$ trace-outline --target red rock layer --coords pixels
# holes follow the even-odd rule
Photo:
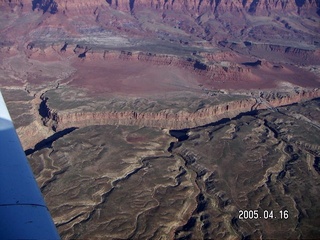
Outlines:
[[[300,14],[306,14],[311,11],[316,12],[320,5],[319,1],[315,0],[296,1],[292,0],[287,1],[279,0],[217,0],[213,1],[205,0],[175,0],[173,1],[161,0],[92,0],[88,1],[84,0],[62,0],[48,1],[42,0],[40,4],[32,4],[32,1],[22,0],[0,0],[0,7],[8,7],[12,9],[16,7],[32,10],[41,9],[41,5],[45,6],[49,3],[57,6],[58,11],[63,12],[69,12],[81,14],[92,14],[97,7],[109,5],[114,8],[126,12],[145,9],[166,10],[186,11],[193,13],[213,12],[218,13],[223,13],[227,12],[238,13],[248,12],[254,14],[269,14],[272,12],[294,12]],[[50,11],[50,6],[48,8]]]
[[[190,128],[207,124],[226,118],[232,118],[241,113],[251,111],[257,109],[263,109],[291,104],[294,103],[315,98],[320,97],[320,89],[316,89],[312,90],[304,90],[284,95],[271,93],[262,95],[262,97],[265,101],[259,104],[255,98],[244,99],[207,107],[194,112],[179,111],[176,114],[169,110],[164,110],[157,112],[145,112],[127,111],[119,112],[115,111],[105,112],[59,112],[59,110],[50,109],[47,124],[55,126],[55,128],[60,129],[71,127],[80,127],[92,125],[134,125],[172,129],[177,129]]]

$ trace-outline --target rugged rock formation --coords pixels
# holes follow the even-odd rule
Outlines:
[[[102,6],[109,5],[114,8],[122,11],[131,12],[148,8],[158,10],[173,10],[186,11],[192,13],[198,13],[200,14],[208,11],[220,14],[227,12],[240,13],[247,12],[251,14],[263,14],[267,15],[273,12],[294,12],[299,14],[311,11],[319,11],[320,2],[317,0],[298,0],[294,1],[272,0],[267,1],[257,0],[237,0],[195,1],[181,1],[183,0],[169,1],[141,0],[93,0],[89,1],[63,0],[35,0],[31,1],[21,0],[0,0],[0,6],[9,7],[12,9],[18,8],[28,8],[33,11],[37,10],[54,14],[59,11],[64,13],[69,12],[86,14]]]
[[[247,100],[236,101],[207,108],[192,113],[183,111],[179,111],[178,113],[173,113],[170,109],[157,112],[141,112],[131,111],[119,112],[115,111],[109,112],[69,112],[50,109],[48,113],[48,117],[45,121],[47,125],[50,125],[57,129],[61,129],[71,126],[106,125],[133,125],[155,127],[173,129],[177,129],[188,128],[207,124],[225,118],[230,118],[234,117],[240,113],[251,110],[251,108],[255,103],[255,99],[245,99]]]
[[[46,125],[50,126],[57,130],[73,127],[81,127],[93,125],[133,125],[174,129],[179,129],[190,128],[207,124],[226,118],[232,118],[243,112],[248,112],[254,110],[264,109],[277,107],[315,98],[320,97],[320,92],[319,88],[314,90],[304,90],[293,93],[287,94],[261,93],[259,97],[240,100],[230,102],[207,107],[198,110],[193,112],[180,111],[174,114],[170,109],[157,112],[148,112],[126,111],[119,112],[115,111],[105,112],[93,112],[61,111],[48,108],[47,118],[44,119]]]
[[[319,100],[311,102],[282,107],[275,111],[268,110],[259,112],[254,116],[245,115],[234,120],[182,131],[172,131],[172,136],[186,136],[176,141],[159,129],[122,126],[92,126],[81,128],[52,142],[49,148],[36,149],[29,157],[36,176],[52,214],[62,239],[86,239],[107,237],[121,239],[147,239],[151,238],[176,239],[188,238],[193,239],[240,239],[244,236],[256,239],[282,239],[289,235],[294,238],[315,239],[319,238],[319,206],[318,195],[320,188],[318,184],[320,175],[319,128],[293,118],[292,114],[298,112],[305,116],[319,116]],[[242,217],[241,210],[253,207],[263,210],[256,219],[247,219]],[[288,218],[282,219],[284,206],[288,214]],[[275,215],[272,219],[264,214],[268,212]],[[307,97],[309,93],[300,92],[301,97]],[[265,98],[270,95],[262,94]]]
[[[225,81],[238,82],[241,86],[241,81],[249,81],[258,77],[261,71],[268,69],[267,72],[273,72],[279,62],[275,65],[264,59],[262,63],[262,68],[256,68],[254,72],[252,67],[243,63],[250,58],[245,57],[247,53],[248,49],[239,48],[234,44],[228,44],[224,46],[239,52],[243,52],[243,54],[237,54],[232,51],[218,51],[214,53],[199,53],[201,60],[195,51],[193,54],[183,56],[139,51],[129,51],[121,50],[121,51],[97,49],[92,49],[88,46],[82,45],[75,45],[64,43],[62,44],[55,44],[44,49],[34,47],[28,50],[28,57],[32,59],[41,59],[78,58],[88,62],[101,61],[109,62],[113,60],[146,62],[147,64],[166,66],[174,66],[196,72],[200,76],[204,77],[208,83],[217,80],[221,82]],[[251,46],[249,51],[261,56],[275,61],[280,60],[285,63],[302,63],[300,64],[312,63],[316,64],[319,60],[318,51],[280,46],[262,45]],[[286,71],[277,71],[278,76]],[[290,71],[302,71],[297,68]]]
[[[279,81],[288,81],[295,86],[316,87],[318,83],[314,74],[307,75],[307,71],[291,65],[317,65],[319,60],[318,19],[320,0],[287,1],[281,0],[245,0],[187,1],[177,0],[173,1],[137,0],[94,0],[90,1],[78,0],[0,0],[0,9],[2,14],[4,24],[1,28],[0,53],[7,57],[23,55],[30,65],[25,71],[26,75],[21,71],[17,76],[24,85],[25,78],[34,79],[34,83],[41,85],[44,78],[57,83],[69,80],[73,72],[57,74],[58,70],[48,72],[49,67],[35,67],[45,61],[60,61],[70,67],[88,69],[96,63],[104,62],[99,70],[103,68],[105,63],[116,60],[125,66],[126,62],[139,62],[164,66],[173,66],[195,75],[197,89],[232,89],[233,85],[241,89],[262,88],[270,88],[278,86]],[[87,121],[97,124],[128,124],[175,128],[183,128],[206,124],[225,117],[232,117],[240,113],[261,107],[265,109],[267,104],[278,106],[313,97],[299,94],[294,96],[269,98],[271,103],[258,104],[256,99],[243,100],[200,110],[194,113],[184,112],[173,113],[169,110],[158,112],[82,112],[70,113],[62,112],[57,109],[51,109],[46,123],[54,128],[61,129],[69,124],[66,119],[72,119],[76,122],[69,126],[87,125]],[[242,63],[257,61],[262,64],[253,67]],[[22,68],[20,63],[16,63],[14,68],[8,62],[7,69]],[[312,83],[304,85],[303,76]],[[10,71],[4,78],[14,75]],[[293,35],[297,39],[290,42]],[[87,79],[96,77],[89,75]],[[88,67],[87,63],[94,63]],[[159,41],[161,46],[157,49]],[[121,82],[122,78],[115,81]],[[170,78],[167,83],[172,83]]]
[[[318,206],[320,161],[319,144],[319,102],[315,101],[278,108],[277,107],[320,97],[319,82],[319,46],[320,0],[0,0],[0,87],[17,87],[29,96],[25,99],[17,98],[9,91],[17,110],[12,112],[20,122],[18,131],[60,234],[63,239],[113,238],[118,239],[207,239],[274,238],[278,237],[311,238],[319,235]],[[239,209],[249,209],[260,209],[277,214],[285,209],[289,211],[290,219],[239,219]],[[269,109],[250,116],[252,110]]]
[[[283,1],[277,0],[264,1],[260,0],[252,0],[186,1],[178,0],[174,1],[134,0],[97,0],[87,1],[65,0],[35,0],[31,1],[21,0],[0,0],[0,7],[2,12],[11,14],[9,18],[21,12],[24,19],[13,26],[9,23],[0,31],[3,36],[0,42],[1,52],[20,50],[25,51],[28,56],[36,52],[40,53],[38,49],[49,52],[53,42],[62,45],[58,50],[67,55],[71,52],[81,58],[87,57],[91,51],[99,50],[126,49],[143,43],[144,39],[160,41],[167,47],[166,54],[177,46],[169,47],[172,43],[186,47],[204,47],[209,49],[218,44],[217,48],[225,47],[244,54],[250,54],[275,60],[282,54],[284,59],[288,58],[290,63],[299,63],[309,61],[313,63],[317,61],[316,51],[319,44],[315,35],[319,30],[315,13],[319,11],[320,1],[316,0]],[[129,41],[136,37],[134,44]],[[25,38],[20,38],[15,35],[23,35]],[[148,59],[154,56],[148,56],[141,57]],[[267,17],[260,23],[262,16]],[[305,24],[300,18],[306,19]],[[115,36],[120,38],[111,39]],[[293,36],[296,41],[292,42]],[[311,14],[312,18],[307,19]],[[131,57],[122,55],[125,58]],[[91,43],[88,38],[92,38]],[[301,42],[300,46],[296,43]],[[180,51],[189,51],[184,49]]]
[[[157,9],[170,10],[186,10],[192,12],[196,12],[200,14],[208,11],[213,12],[218,14],[228,12],[236,13],[240,14],[244,12],[248,12],[254,14],[269,14],[273,11],[284,11],[301,13],[301,11],[313,9],[317,8],[317,1],[282,1],[276,0],[270,1],[248,0],[223,0],[221,1],[176,1],[168,2],[170,1],[159,2],[151,1],[151,3],[146,3],[146,1],[130,1],[129,7],[126,1],[116,1],[114,2],[110,1],[110,5],[125,11],[131,10],[140,9],[147,6],[152,7]]]
[[[301,91],[297,91],[291,94],[271,93],[262,93],[261,96],[262,98],[267,100],[267,102],[271,104],[272,107],[275,107],[287,105],[295,103],[302,101],[308,100],[320,97],[320,89],[313,89],[315,90],[307,91],[303,90]]]
[[[315,49],[310,49],[290,46],[271,44],[256,44],[249,41],[246,41],[242,43],[238,43],[225,41],[222,41],[218,43],[224,47],[228,48],[240,53],[246,54],[249,52],[253,54],[262,58],[269,59],[275,61],[281,61],[290,63],[303,64],[316,64],[319,60],[319,50]],[[314,43],[310,41],[310,45],[313,45]]]

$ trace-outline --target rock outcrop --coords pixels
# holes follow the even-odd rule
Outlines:
[[[82,127],[92,125],[135,125],[153,127],[172,129],[177,129],[192,128],[198,126],[205,125],[226,118],[232,118],[237,116],[238,114],[255,110],[272,108],[312,99],[320,97],[320,89],[315,89],[313,90],[302,90],[291,93],[279,94],[281,93],[261,93],[259,97],[243,99],[224,103],[213,106],[209,106],[198,110],[194,112],[180,111],[175,113],[169,109],[156,112],[119,111],[92,112],[84,111],[61,111],[48,107],[47,119],[44,119],[46,125],[53,127],[55,130],[59,130],[71,127]]]
[[[261,94],[262,99],[266,99],[269,104],[274,107],[289,105],[295,103],[320,97],[320,89],[315,89],[309,91],[305,90],[295,91],[294,93],[288,94],[283,94],[275,92],[276,93],[265,93]]]
[[[234,117],[242,112],[249,111],[255,102],[252,98],[248,100],[242,100],[206,108],[193,113],[182,111],[177,112],[179,113],[173,113],[169,110],[164,110],[156,113],[154,112],[138,112],[134,111],[118,112],[114,111],[110,112],[76,112],[72,113],[64,112],[60,112],[53,110],[50,112],[49,116],[56,124],[58,129],[70,126],[105,125],[103,124],[116,125],[134,125],[154,127],[173,129],[178,129],[189,128],[207,124],[221,119]]]
[[[279,61],[298,64],[316,64],[319,60],[319,50],[316,49],[304,48],[297,46],[291,46],[272,44],[267,44],[261,43],[257,44],[249,41],[246,41],[242,43],[238,43],[225,41],[220,41],[219,44],[224,47],[230,49],[239,53],[247,54],[249,51],[253,55],[255,55],[265,59],[269,59],[275,61]]]
[[[217,14],[221,14],[226,12],[239,13],[237,14],[247,13],[260,15],[261,14],[267,15],[273,12],[290,12],[300,14],[307,14],[311,11],[319,13],[320,2],[317,0],[298,0],[294,1],[272,0],[267,1],[257,0],[227,0],[205,1],[200,0],[194,1],[189,0],[185,1],[181,0],[170,1],[140,0],[92,0],[88,1],[82,0],[35,0],[31,1],[21,0],[0,0],[0,7],[8,7],[12,9],[18,8],[27,10],[47,12],[54,14],[58,12],[69,13],[93,14],[99,7],[109,6],[115,9],[127,12],[132,12],[142,10],[147,8],[161,11],[172,10],[184,12],[188,12],[194,14],[202,14],[205,12],[211,12]]]

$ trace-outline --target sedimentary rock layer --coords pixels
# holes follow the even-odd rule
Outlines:
[[[153,127],[158,127],[172,129],[177,129],[190,128],[206,124],[226,118],[232,118],[243,112],[248,112],[253,110],[273,108],[315,98],[320,97],[320,89],[315,89],[313,90],[303,90],[288,94],[261,93],[259,97],[233,101],[203,108],[193,112],[180,111],[173,113],[170,109],[157,112],[120,111],[106,111],[102,112],[96,111],[91,112],[85,111],[60,111],[57,109],[51,109],[49,105],[48,109],[47,118],[44,119],[46,125],[50,125],[56,129],[62,129],[72,127],[80,127],[92,125],[133,125]]]
[[[248,12],[254,14],[268,14],[273,11],[280,11],[302,13],[311,9],[317,11],[320,5],[319,0],[307,0],[291,1],[273,0],[269,1],[255,0],[230,0],[208,1],[190,1],[184,1],[180,0],[172,1],[139,0],[90,0],[92,1],[58,0],[51,1],[45,0],[36,0],[32,1],[20,0],[0,0],[0,6],[6,6],[13,9],[18,7],[22,9],[26,8],[30,10],[47,12],[54,14],[59,11],[64,12],[79,12],[83,13],[91,11],[101,6],[108,5],[119,10],[128,12],[148,8],[158,10],[178,10],[199,13],[206,11],[210,11],[218,13],[230,12],[237,13]]]

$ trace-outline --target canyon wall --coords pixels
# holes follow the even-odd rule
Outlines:
[[[118,51],[100,50],[90,49],[86,46],[72,45],[70,44],[66,46],[59,44],[42,49],[34,47],[25,51],[28,57],[32,59],[57,59],[61,57],[65,59],[68,58],[76,57],[84,61],[100,61],[106,61],[106,64],[113,60],[120,60],[125,62],[136,61],[142,62],[154,65],[165,66],[173,66],[188,70],[196,73],[200,76],[203,76],[210,81],[217,78],[220,81],[232,81],[236,82],[241,80],[254,78],[251,68],[244,65],[232,62],[229,62],[225,64],[221,64],[218,62],[213,62],[215,59],[214,54],[208,55],[203,54],[203,56],[208,57],[208,59],[198,60],[197,57],[183,57],[167,54],[158,54],[149,52],[131,51]],[[310,51],[310,55],[314,54]],[[221,52],[216,54],[221,55]]]
[[[132,0],[128,5],[128,1],[118,0],[112,0],[108,1],[110,5],[116,8],[124,11],[135,10],[139,9],[140,10],[146,7],[165,10],[169,10],[188,11],[192,13],[197,13],[201,14],[205,12],[213,12],[219,14],[227,12],[238,13],[242,13],[247,12],[253,14],[269,14],[272,12],[295,12],[299,14],[303,12],[308,11],[311,9],[315,9],[319,6],[319,2],[315,0],[305,1],[292,1],[270,0],[266,1],[260,0],[227,0],[205,1],[200,0],[194,1],[190,0],[186,1],[181,0],[169,1],[164,0],[162,1],[157,1],[153,0],[149,1],[141,0]]]
[[[290,104],[320,97],[320,89],[314,89],[312,90],[303,90],[285,94],[275,93],[263,93],[257,98],[250,98],[228,102],[212,106],[207,106],[194,112],[181,111],[174,113],[170,109],[157,112],[120,111],[91,112],[73,111],[61,111],[48,107],[47,118],[43,120],[45,124],[52,127],[56,130],[60,130],[71,127],[82,127],[92,125],[135,125],[153,127],[172,129],[177,129],[192,128],[198,126],[205,125],[226,118],[231,118],[235,117],[241,113],[248,112],[253,110],[266,109]]]
[[[258,44],[247,41],[241,43],[237,43],[225,41],[220,41],[218,44],[226,48],[228,48],[236,52],[244,54],[248,54],[249,51],[253,55],[261,57],[262,59],[266,59],[276,61],[280,61],[290,63],[300,64],[302,65],[307,63],[310,64],[317,64],[319,61],[319,49],[312,49],[302,48],[298,46],[289,46],[273,44],[268,44],[260,43]],[[209,59],[215,59],[215,53],[212,57],[208,56]],[[310,39],[310,45],[313,45],[314,43],[312,39]]]
[[[302,90],[298,91],[298,90],[289,94],[284,94],[277,92],[264,92],[260,95],[262,99],[266,99],[266,100],[271,106],[275,107],[293,104],[294,103],[296,103],[307,100],[318,98],[320,97],[320,89],[316,88],[317,89],[307,90]],[[258,108],[258,109],[262,109],[263,107],[262,108]]]
[[[109,5],[110,6],[115,9],[127,12],[132,12],[145,9],[147,8],[157,10],[171,10],[187,12],[195,14],[200,14],[208,11],[220,14],[225,12],[240,13],[246,13],[261,15],[267,15],[273,12],[290,12],[307,15],[311,11],[320,13],[319,9],[320,5],[320,0],[217,0],[213,1],[205,0],[175,0],[171,1],[163,0],[92,0],[88,1],[82,0],[35,0],[31,1],[23,0],[0,0],[0,7],[7,7],[13,9],[19,8],[29,12],[30,10],[48,12],[52,14],[59,12],[84,14],[93,13],[97,8]]]
[[[131,111],[119,112],[115,111],[105,112],[60,112],[56,110],[50,110],[49,117],[52,124],[56,124],[57,129],[64,129],[72,126],[81,127],[91,125],[134,125],[163,128],[172,129],[178,129],[189,128],[207,124],[225,118],[233,117],[242,112],[249,111],[255,103],[255,99],[247,99],[218,105],[202,109],[196,112],[179,111],[178,113],[173,113],[170,109],[157,112],[141,112]]]
[[[261,55],[261,66],[254,67],[244,64],[243,55],[230,51],[218,51],[214,53],[200,53],[201,61],[196,52],[185,56],[179,56],[167,54],[161,54],[149,52],[131,51],[116,51],[97,49],[91,49],[87,46],[83,46],[70,44],[56,44],[49,47],[42,49],[35,47],[26,50],[27,56],[32,59],[57,58],[78,58],[84,61],[109,61],[116,60],[145,62],[149,64],[167,66],[175,66],[184,69],[196,72],[199,76],[203,76],[209,81],[217,80],[221,82],[226,81],[238,82],[243,81],[250,81],[257,78],[257,74],[252,71],[259,71],[265,68],[273,70],[273,64],[267,61],[273,61],[281,60],[285,63],[317,64],[319,60],[319,51],[313,50],[306,50],[298,48],[280,46],[263,44],[255,45],[249,49],[257,55]],[[231,49],[235,48],[237,51],[245,53],[246,49],[235,47],[230,47]]]

